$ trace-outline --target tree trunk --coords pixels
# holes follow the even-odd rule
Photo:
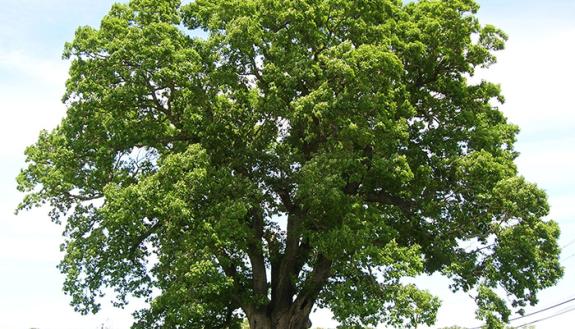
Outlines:
[[[248,320],[250,328],[251,329],[272,329],[272,322],[270,318],[264,313],[251,313],[253,314],[248,314]]]
[[[302,309],[294,304],[289,308],[282,312],[275,312],[272,318],[264,312],[251,312],[247,314],[250,329],[307,329],[311,327],[311,322],[309,319],[309,313],[310,315],[312,305],[305,305]]]
[[[306,308],[302,310],[291,311],[283,315],[278,319],[274,328],[289,329],[307,329],[311,327],[311,322],[309,318],[309,312]]]

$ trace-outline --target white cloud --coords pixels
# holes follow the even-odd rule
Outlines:
[[[573,61],[575,54],[575,43],[567,41],[575,39],[575,28],[557,31],[550,31],[546,34],[538,37],[512,39],[508,42],[507,49],[498,55],[499,63],[495,65],[489,70],[482,73],[482,77],[502,84],[503,92],[507,99],[503,109],[510,119],[521,127],[525,135],[529,134],[551,132],[562,127],[575,127],[575,107],[572,100],[573,92],[573,76],[575,76],[575,65]]]
[[[556,196],[552,195],[549,199],[551,209],[549,217],[560,222],[560,225],[563,233],[561,238],[564,240],[569,240],[574,238],[573,232],[575,232],[575,211],[573,206],[575,198],[575,192],[571,192],[560,196]]]
[[[575,148],[574,150],[569,142],[575,142],[575,138],[570,138],[563,140],[547,140],[541,143],[528,143],[522,144],[519,148],[521,155],[516,161],[520,173],[543,188],[554,194],[560,194],[566,191],[570,191],[572,186],[575,185],[575,175],[572,174],[572,169],[575,162]]]
[[[65,110],[60,100],[63,94],[67,75],[67,63],[60,61],[51,61],[16,52],[0,53],[0,72],[8,72],[9,74],[0,77],[0,99],[2,99],[2,120],[0,120],[0,138],[2,145],[0,156],[13,158],[17,154],[22,154],[24,147],[35,141],[40,130],[53,128],[60,120]]]
[[[33,79],[32,83],[61,84],[67,78],[67,70],[68,64],[62,60],[55,61],[31,56],[21,51],[7,51],[5,52],[0,52],[0,69],[7,70],[11,70]]]
[[[15,300],[0,300],[0,308],[5,316],[0,319],[0,327],[8,329],[40,328],[45,329],[98,329],[102,323],[105,327],[114,329],[127,328],[133,323],[132,312],[140,308],[141,304],[132,305],[124,309],[113,308],[107,301],[102,303],[102,310],[96,315],[91,314],[84,316],[74,312],[69,303],[70,298],[63,295],[59,286],[53,288],[49,295],[43,297],[33,296],[26,296],[28,299],[18,298]]]
[[[0,210],[2,225],[2,229],[0,233],[0,262],[4,261],[33,262],[50,262],[57,263],[61,257],[59,250],[59,245],[62,241],[61,236],[62,227],[51,222],[47,215],[48,210],[46,207],[35,209],[15,215],[14,213],[20,194],[14,190],[14,198],[3,199],[0,205]]]

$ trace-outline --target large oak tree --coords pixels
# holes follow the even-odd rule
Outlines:
[[[440,301],[403,278],[438,272],[452,279],[452,289],[470,292],[478,304],[477,315],[491,328],[501,328],[513,310],[537,302],[536,293],[561,278],[557,223],[543,219],[549,211],[545,193],[518,175],[513,147],[518,130],[497,107],[503,100],[498,85],[473,78],[475,71],[495,62],[494,52],[503,48],[505,35],[493,26],[481,26],[475,14],[479,7],[471,0],[427,0],[405,3],[399,0],[202,0],[183,4],[177,0],[136,0],[113,6],[98,28],[81,27],[64,51],[71,64],[64,101],[68,111],[58,128],[41,134],[37,143],[26,150],[28,164],[19,177],[19,189],[27,193],[20,209],[49,203],[53,221],[64,223],[64,257],[59,267],[66,277],[64,287],[78,312],[97,312],[99,296],[114,289],[119,307],[131,296],[150,298],[150,307],[138,313],[134,328],[238,328],[245,314],[251,328],[299,329],[308,327],[310,311],[315,307],[329,308],[344,326],[387,324],[404,328],[433,323]]]

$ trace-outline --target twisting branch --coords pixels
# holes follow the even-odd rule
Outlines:
[[[264,230],[264,218],[261,209],[253,207],[250,212],[250,216],[252,220],[252,225],[253,239],[250,239],[247,243],[247,251],[252,267],[252,284],[255,293],[261,297],[267,297],[267,278],[265,262],[262,246],[262,242]]]
[[[290,313],[295,314],[303,310],[305,316],[308,316],[319,294],[328,281],[331,275],[333,261],[324,255],[319,253],[313,270],[303,284],[303,287],[290,308]]]
[[[279,269],[272,268],[272,271],[277,271],[277,281],[272,282],[272,300],[271,305],[273,309],[282,309],[288,307],[291,303],[293,294],[295,293],[295,288],[293,278],[298,276],[295,272],[295,267],[298,257],[300,234],[299,229],[301,222],[301,218],[295,214],[289,214],[288,217],[287,230],[287,234],[285,250],[278,263]]]
[[[157,222],[151,226],[144,232],[135,240],[130,248],[129,255],[130,259],[134,260],[135,255],[136,257],[136,252],[137,250],[144,241],[153,234],[158,231],[158,230],[161,226],[160,222],[159,221]]]
[[[380,204],[384,204],[391,205],[395,206],[401,210],[406,214],[410,213],[414,206],[414,202],[410,200],[399,197],[383,191],[373,192],[365,194],[365,198],[367,202],[375,202]]]

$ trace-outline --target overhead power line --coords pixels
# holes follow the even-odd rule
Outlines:
[[[569,246],[575,244],[575,239],[572,240],[562,246],[561,249],[564,249]]]
[[[570,302],[575,301],[575,297],[573,297],[558,303],[552,305],[545,308],[510,319],[509,321],[514,321],[522,319],[553,309],[566,304]],[[549,317],[536,320],[533,323],[545,320],[552,317],[560,315],[567,312],[563,312]],[[526,323],[517,328],[520,328],[527,325],[532,324],[532,323]],[[474,327],[470,329],[480,329],[484,326],[477,326],[479,327]],[[575,306],[573,308],[569,310],[575,310]]]
[[[561,306],[570,302],[575,301],[575,297],[571,298],[561,302],[542,309],[513,318],[510,319],[510,321],[513,321],[521,319],[537,314],[544,312],[557,307]]]
[[[523,324],[518,327],[514,327],[512,328],[519,329],[529,325],[544,321],[570,312],[575,311],[575,307],[571,307],[560,312],[549,316]]]
[[[564,262],[569,259],[575,257],[575,253],[572,254],[560,260],[562,261],[560,262]]]

